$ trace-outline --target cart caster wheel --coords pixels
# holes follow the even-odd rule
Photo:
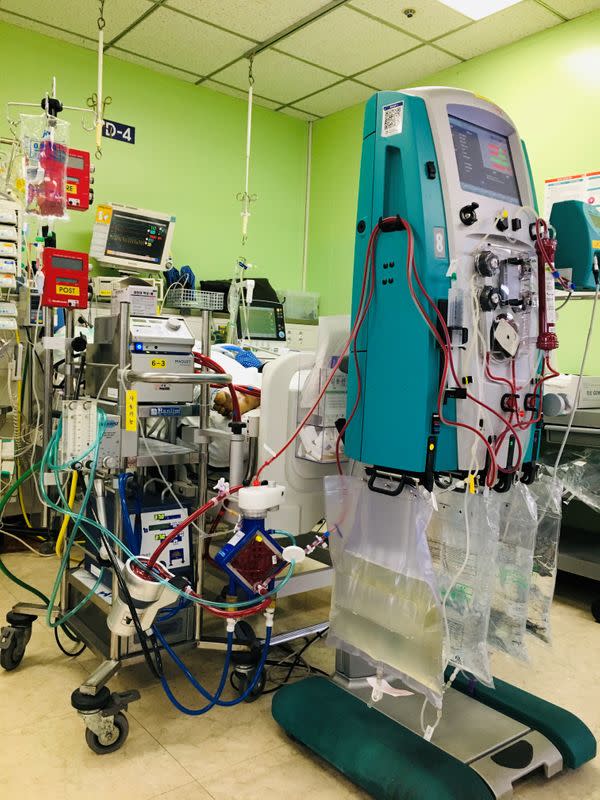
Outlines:
[[[591,607],[591,612],[596,622],[600,623],[600,598],[598,598],[592,602]]]
[[[129,726],[127,718],[121,711],[114,718],[113,727],[112,731],[107,732],[99,736],[87,727],[85,731],[85,739],[88,746],[92,751],[100,755],[112,753],[120,749],[126,741],[129,731]]]
[[[243,695],[254,678],[254,671],[240,670],[236,670],[231,674],[230,681],[231,685],[240,696]],[[266,684],[266,677],[263,670],[256,684],[250,694],[246,697],[244,702],[249,703],[253,702],[259,698],[263,692]]]
[[[11,625],[3,627],[0,631],[0,666],[8,672],[17,668],[24,657],[26,646],[31,636],[31,626],[30,624],[23,627],[19,626]]]
[[[25,644],[22,640],[22,637],[15,633],[11,638],[6,647],[0,650],[0,665],[4,670],[9,671],[16,669],[23,659],[25,652]]]

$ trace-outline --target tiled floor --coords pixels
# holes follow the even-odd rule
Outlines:
[[[100,758],[85,746],[83,725],[69,706],[69,694],[98,663],[91,653],[70,661],[57,650],[51,632],[38,622],[20,669],[0,673],[0,798],[59,800],[132,800],[262,800],[266,797],[284,797],[288,800],[340,800],[367,796],[307,751],[292,743],[270,717],[270,696],[232,709],[217,709],[200,718],[180,715],[170,704],[142,666],[130,667],[110,683],[113,689],[140,687],[143,699],[129,707],[130,736],[122,750]],[[556,598],[554,609],[554,649],[531,645],[531,664],[524,666],[497,657],[495,673],[580,715],[600,737],[600,626],[592,621],[583,597],[575,598],[572,589]],[[520,787],[518,796],[526,800],[549,798],[553,800],[600,800],[600,764],[598,759],[577,772],[563,774],[549,783],[535,778]],[[5,556],[8,565],[21,576],[47,591],[56,562],[25,554]],[[195,673],[210,686],[216,685],[222,654],[193,651],[185,657]],[[316,597],[306,598],[287,608],[286,623],[293,619],[316,621],[326,613],[327,597],[323,591]],[[0,611],[2,615],[18,599],[31,599],[0,576]],[[320,642],[309,651],[313,664],[330,669],[333,654]],[[169,671],[176,694],[191,706],[198,702],[185,683]]]

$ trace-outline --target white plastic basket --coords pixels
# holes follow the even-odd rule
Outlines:
[[[172,289],[169,296],[169,305],[179,308],[193,308],[205,310],[215,310],[220,311],[223,307],[223,294],[219,292],[212,292],[178,287]]]

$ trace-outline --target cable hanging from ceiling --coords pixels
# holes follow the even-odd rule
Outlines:
[[[247,119],[246,142],[245,169],[245,180],[244,191],[237,193],[236,197],[242,204],[241,219],[242,217],[242,247],[246,244],[248,236],[248,228],[250,213],[250,203],[256,201],[258,195],[250,193],[249,189],[251,150],[252,124],[253,96],[254,79],[253,68],[254,55],[250,55],[249,60],[248,83],[248,100]]]

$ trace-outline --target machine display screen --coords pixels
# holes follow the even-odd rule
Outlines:
[[[106,244],[105,255],[109,256],[127,258],[154,264],[161,264],[169,223],[165,221],[118,210],[113,210]]]
[[[250,339],[257,339],[274,340],[278,339],[277,332],[276,315],[275,308],[255,307],[247,306],[248,316],[248,328]]]
[[[74,169],[82,170],[85,169],[85,162],[83,158],[78,156],[73,155],[69,152],[68,161],[68,166]]]
[[[498,199],[508,203],[513,203],[521,205],[521,201],[508,137],[453,116],[449,116],[451,130],[458,167],[460,183],[463,190]]]
[[[83,271],[83,262],[81,259],[62,256],[52,256],[52,266],[56,268],[78,271]]]

